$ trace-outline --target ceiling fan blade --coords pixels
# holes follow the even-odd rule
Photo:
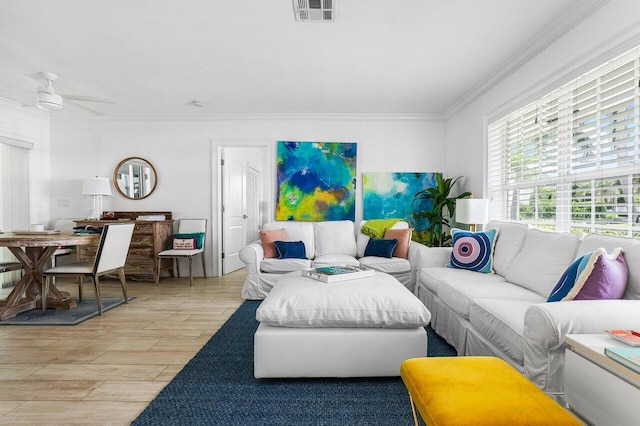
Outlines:
[[[71,95],[57,93],[65,99],[73,101],[85,101],[92,102],[107,103],[114,104],[116,103],[112,100],[104,98],[91,97],[85,96]]]
[[[22,81],[26,82],[31,88],[36,89],[45,89],[45,86],[44,86],[33,78],[29,76],[21,74],[15,74],[15,76],[19,78]]]
[[[17,91],[24,92],[31,92],[31,90],[22,89],[10,87],[0,86],[0,89],[5,90]]]
[[[105,113],[84,105],[74,101],[74,100],[68,98],[64,98],[70,101],[67,103],[72,104],[76,107],[80,108],[91,113],[95,115],[103,116],[106,115]]]

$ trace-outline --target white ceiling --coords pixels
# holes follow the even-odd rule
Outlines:
[[[330,114],[443,114],[483,86],[515,60],[549,38],[569,27],[580,14],[598,2],[594,0],[336,0],[336,19],[334,23],[296,22],[290,0],[4,0],[0,2],[0,86],[24,87],[24,82],[12,74],[36,76],[39,71],[49,71],[60,75],[54,86],[58,92],[112,98],[116,105],[90,104],[110,115],[166,115],[315,113]],[[35,94],[0,90],[0,96],[22,103],[35,99]],[[88,114],[72,105],[65,105],[65,113]],[[202,109],[189,105],[194,99],[206,103]]]

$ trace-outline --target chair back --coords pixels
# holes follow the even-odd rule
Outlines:
[[[94,271],[96,274],[124,267],[126,260],[134,229],[134,223],[127,223],[123,224],[106,224],[103,229],[94,264]]]
[[[73,232],[75,225],[75,221],[71,219],[57,219],[55,222],[54,226],[54,230],[58,230],[64,232]]]
[[[203,244],[203,251],[206,240],[206,235],[207,219],[180,219],[178,223],[178,229],[177,233],[181,234],[198,233],[205,233],[205,238]]]

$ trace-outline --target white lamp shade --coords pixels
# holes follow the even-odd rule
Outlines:
[[[485,224],[488,222],[489,208],[489,199],[478,199],[470,198],[468,199],[458,199],[456,202],[456,222],[466,224]]]
[[[111,195],[111,189],[110,184],[108,178],[94,177],[92,178],[87,178],[83,180],[82,193],[84,195]]]

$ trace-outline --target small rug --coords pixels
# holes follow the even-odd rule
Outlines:
[[[253,374],[253,335],[258,325],[254,315],[260,301],[246,301],[170,383],[161,392],[132,424],[137,425],[389,425],[413,425],[413,419],[407,392],[400,378],[300,379],[254,379]],[[428,327],[428,356],[456,356],[455,350]]]
[[[1,325],[75,325],[93,317],[98,315],[98,311],[96,302],[94,298],[84,298],[82,302],[78,302],[77,308],[69,310],[65,310],[47,309],[46,315],[42,315],[41,309],[35,309],[21,313],[14,317],[0,322]],[[103,313],[124,303],[124,299],[122,298],[101,298],[103,307]],[[129,298],[130,301],[135,298]]]

